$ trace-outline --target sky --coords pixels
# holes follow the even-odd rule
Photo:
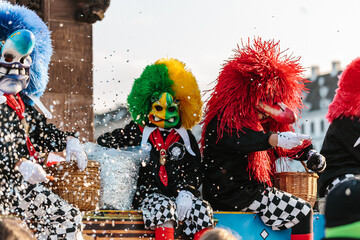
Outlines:
[[[259,0],[253,1],[230,0],[112,0],[103,20],[93,24],[94,101],[96,114],[116,109],[118,105],[126,103],[126,99],[131,89],[134,80],[140,76],[145,66],[153,63],[160,58],[167,57],[176,58],[184,62],[196,77],[202,92],[212,88],[224,62],[233,55],[233,50],[244,41],[258,37],[267,40],[273,39],[280,42],[281,49],[296,57],[301,57],[300,62],[306,70],[305,77],[310,76],[312,66],[318,66],[322,75],[332,71],[332,61],[339,61],[342,69],[360,54],[360,15],[358,11],[360,7],[360,0],[347,0],[343,1],[333,0],[303,0],[299,1],[287,0]],[[208,96],[204,95],[203,100]]]

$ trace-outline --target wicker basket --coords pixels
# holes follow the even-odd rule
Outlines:
[[[290,193],[309,202],[313,207],[315,203],[317,195],[317,180],[318,176],[316,173],[304,172],[284,172],[275,174],[275,186],[279,189]]]
[[[98,206],[100,190],[100,164],[96,161],[88,161],[88,167],[83,171],[78,171],[76,163],[69,164],[67,163],[62,163],[59,165],[53,166],[48,168],[47,171],[49,173],[56,179],[48,183],[47,186],[55,193],[68,202],[76,206],[83,211],[95,210]]]

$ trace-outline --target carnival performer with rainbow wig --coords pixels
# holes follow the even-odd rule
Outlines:
[[[140,170],[136,193],[133,202],[133,206],[143,211],[144,222],[147,229],[155,229],[155,240],[169,239],[174,239],[174,228],[179,227],[179,222],[183,222],[183,233],[187,235],[195,235],[196,240],[204,230],[212,227],[213,223],[212,209],[208,203],[200,198],[200,194],[198,190],[202,180],[200,169],[201,156],[197,142],[190,129],[201,119],[202,107],[201,95],[195,77],[185,66],[185,64],[175,59],[161,59],[146,67],[140,77],[136,79],[127,100],[133,120],[124,129],[117,129],[98,138],[98,144],[108,147],[118,148],[141,145],[143,150],[150,152],[150,158],[144,162]]]

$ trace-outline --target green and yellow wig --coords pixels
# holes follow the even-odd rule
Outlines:
[[[166,92],[172,95],[174,99],[179,101],[179,114],[181,118],[181,125],[186,129],[190,129],[194,126],[201,120],[202,112],[202,103],[200,91],[198,85],[194,76],[189,69],[187,69],[184,63],[176,59],[170,58],[164,58],[155,62],[154,64],[146,66],[140,77],[135,80],[131,91],[127,99],[128,107],[134,121],[143,126],[148,123],[148,115],[151,110],[151,106],[153,101],[161,96],[161,94]]]

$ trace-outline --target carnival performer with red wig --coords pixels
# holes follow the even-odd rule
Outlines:
[[[274,170],[274,163],[277,158],[288,157],[300,160],[307,160],[307,166],[314,171],[321,171],[325,166],[325,158],[312,149],[310,136],[294,133],[292,125],[297,119],[297,115],[302,107],[302,93],[305,89],[306,80],[302,77],[303,69],[298,62],[299,58],[292,58],[282,54],[278,42],[266,41],[256,38],[252,46],[250,41],[236,50],[234,56],[225,63],[206,106],[202,140],[204,177],[203,186],[204,199],[210,202],[214,210],[241,211],[249,211],[257,213],[265,224],[276,230],[292,228],[291,240],[304,240],[313,239],[312,222],[312,208],[309,203],[290,194],[272,187],[271,176]]]
[[[330,123],[322,147],[321,152],[327,159],[327,168],[320,176],[318,183],[318,191],[320,197],[324,197],[338,184],[347,180],[360,177],[360,58],[355,58],[345,69],[339,78],[338,87],[333,102],[329,105],[329,109],[326,117]]]

